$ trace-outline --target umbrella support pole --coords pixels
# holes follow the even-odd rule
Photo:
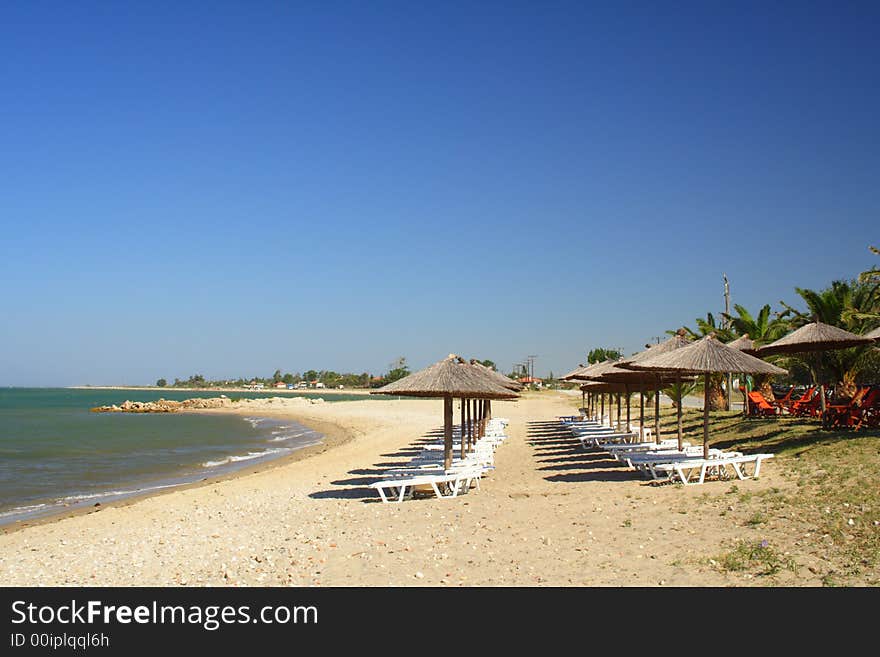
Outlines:
[[[655,403],[654,422],[655,426],[654,433],[655,442],[659,444],[660,440],[660,403],[659,399],[660,395],[660,377],[657,375],[657,386],[655,394]]]
[[[453,416],[452,396],[444,396],[444,466],[447,470],[452,466],[453,452],[453,434],[452,430]]]
[[[640,441],[644,441],[644,413],[645,409],[644,390],[644,385],[642,382],[640,385]]]
[[[709,408],[710,394],[709,390],[710,382],[710,376],[708,372],[704,376],[704,415],[703,438],[703,455],[704,459],[708,459],[709,453],[708,453],[709,415]]]
[[[682,440],[683,436],[682,421],[682,413],[683,415],[682,404],[683,399],[681,392],[681,380],[680,373],[677,372],[676,381],[678,392],[677,417],[677,428],[678,448],[680,452],[682,449]]]

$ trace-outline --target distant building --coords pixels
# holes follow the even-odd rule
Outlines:
[[[313,387],[316,388],[324,388],[326,387],[324,383],[319,381],[315,381],[314,383],[313,381]]]
[[[533,385],[540,388],[543,384],[543,380],[539,378],[526,376],[520,378],[516,380],[523,385]]]
[[[280,381],[273,384],[276,389],[287,388],[287,384],[283,382]]]

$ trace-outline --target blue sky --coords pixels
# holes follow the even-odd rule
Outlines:
[[[596,345],[638,350],[653,337],[723,307],[722,272],[729,276],[733,301],[756,310],[764,303],[797,302],[794,286],[819,288],[878,264],[867,246],[880,244],[880,86],[878,78],[880,11],[876,3],[544,3],[20,2],[0,5],[0,247],[4,321],[0,326],[0,385],[140,384],[198,373],[213,378],[320,369],[380,373],[399,355],[417,369],[453,352],[495,360],[504,370],[535,353],[537,374],[568,371]]]

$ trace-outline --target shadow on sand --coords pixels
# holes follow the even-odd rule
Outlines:
[[[380,454],[381,459],[388,459],[379,461],[366,468],[356,468],[346,472],[352,477],[335,480],[328,483],[332,488],[311,493],[309,497],[315,499],[361,499],[365,503],[381,502],[378,494],[368,486],[378,480],[380,475],[390,469],[402,467],[423,450],[424,446],[436,442],[437,438],[443,435],[443,429],[430,431],[414,440],[408,445],[394,452]]]
[[[534,421],[527,424],[527,442],[533,447],[537,470],[545,474],[545,481],[557,483],[564,483],[594,481],[631,481],[638,479],[638,475],[603,451],[592,449],[584,450],[578,440],[572,436],[570,430],[557,421]]]

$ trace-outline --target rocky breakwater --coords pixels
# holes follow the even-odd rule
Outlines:
[[[172,413],[184,410],[217,409],[226,408],[270,408],[275,407],[298,406],[320,403],[324,403],[324,399],[288,398],[277,397],[254,399],[247,398],[234,400],[223,396],[215,398],[194,398],[178,401],[161,399],[151,402],[143,402],[127,400],[120,405],[108,405],[91,408],[92,412],[162,413]]]

